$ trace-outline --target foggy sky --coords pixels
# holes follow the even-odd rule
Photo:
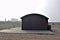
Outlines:
[[[48,0],[48,3],[45,9],[44,9],[50,19],[48,20],[50,21],[52,21],[55,22],[53,21],[57,22],[55,21],[60,22],[60,0]]]
[[[37,13],[42,14],[48,17],[49,18],[49,22],[60,22],[60,0],[0,0],[0,20],[5,20],[5,17],[8,21],[9,20],[12,18],[16,18],[20,20],[21,17],[28,14],[33,13]]]

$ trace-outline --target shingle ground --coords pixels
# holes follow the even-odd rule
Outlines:
[[[34,34],[26,34],[22,33],[24,34],[20,33],[0,33],[0,40],[60,40],[60,35],[46,35]]]

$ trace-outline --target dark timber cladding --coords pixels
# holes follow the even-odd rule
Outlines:
[[[35,14],[29,14],[22,17],[21,16],[22,22],[22,30],[49,30],[50,29],[48,23],[48,18],[47,17],[40,14],[33,13]]]

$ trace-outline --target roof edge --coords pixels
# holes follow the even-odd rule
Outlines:
[[[33,13],[32,14],[28,14],[22,17],[21,18],[21,19],[27,16],[32,15],[39,15],[44,17],[48,19],[49,19],[49,18],[41,14]]]

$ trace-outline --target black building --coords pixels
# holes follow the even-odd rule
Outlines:
[[[47,17],[40,14],[34,14],[36,13],[33,14],[29,14],[22,17],[21,16],[22,22],[22,30],[50,30],[51,29],[49,25],[48,24],[48,18]]]

